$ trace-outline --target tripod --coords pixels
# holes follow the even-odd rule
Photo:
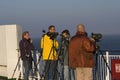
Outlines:
[[[17,69],[17,67],[19,64],[20,60],[20,56],[19,55],[18,61],[14,70],[13,75],[12,73],[12,78],[13,78],[15,73]],[[20,80],[21,78],[21,73],[20,71],[19,78]],[[18,51],[18,55],[20,50],[19,49],[15,49]]]
[[[98,72],[99,74],[98,69],[98,59],[99,53],[101,55],[102,59],[103,59],[105,64],[106,64],[106,66],[108,69],[111,75],[112,75],[112,71],[110,69],[109,65],[108,65],[106,60],[103,54],[101,49],[100,48],[100,47],[96,41],[96,52],[95,61],[96,61],[95,65],[96,63],[95,68],[95,80],[99,80],[99,76]],[[100,78],[100,80],[101,80],[101,79]]]
[[[36,75],[39,75],[40,76],[40,80],[44,80],[43,77],[44,79],[44,75],[40,73],[42,72],[39,72],[40,69],[38,69],[38,64],[40,67],[40,63],[42,55],[43,54],[39,55],[37,63],[34,64],[34,76],[39,77]],[[40,52],[38,48],[38,52],[42,53],[42,49]],[[38,79],[36,78],[35,78],[36,80]],[[35,50],[37,50],[36,48]],[[42,66],[43,66],[43,65],[42,64]],[[41,68],[41,70],[42,70],[42,69]],[[38,73],[39,74],[37,74],[37,73]]]
[[[38,59],[38,63],[36,57],[36,53],[40,52],[37,50],[39,49],[36,49],[32,51],[33,53],[32,57],[33,56],[34,67],[33,70],[33,78],[37,80],[38,78],[37,79],[38,75],[39,75],[41,79],[41,76],[39,72],[38,65],[40,61],[41,57],[41,55],[39,55]],[[36,52],[35,53],[35,51],[36,51]],[[37,63],[36,64],[36,62],[37,62]],[[37,75],[37,73],[38,73],[38,74]]]

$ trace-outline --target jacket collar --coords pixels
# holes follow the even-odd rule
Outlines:
[[[78,32],[80,31],[76,32],[76,35],[74,36],[87,36],[87,33],[85,32]]]

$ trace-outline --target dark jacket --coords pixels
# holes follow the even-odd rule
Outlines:
[[[61,55],[64,63],[64,65],[68,65],[68,59],[69,61],[68,56],[68,51],[69,41],[69,37],[68,39],[66,38],[65,38],[61,40],[61,44],[60,53],[61,54],[60,57]]]
[[[23,39],[22,39],[19,44],[20,51],[21,55],[21,59],[24,60],[25,60],[32,57],[31,52],[32,49],[33,51],[34,47],[32,43],[31,44],[29,40]],[[25,56],[28,55],[29,55],[29,57]]]
[[[70,40],[69,49],[69,64],[71,68],[82,67],[93,67],[94,65],[94,55],[95,47],[95,43],[88,38],[86,33],[78,32],[77,32],[75,36]]]

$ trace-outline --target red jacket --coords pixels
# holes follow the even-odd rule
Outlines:
[[[86,33],[78,32],[77,32],[75,36],[71,39],[69,46],[69,64],[71,68],[82,67],[93,67],[94,65],[94,56],[95,46],[95,42],[92,41],[88,38]]]

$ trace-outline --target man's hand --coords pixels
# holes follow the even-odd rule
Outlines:
[[[58,53],[54,58],[54,60],[58,60]]]
[[[30,43],[34,42],[32,41],[34,40],[30,39]]]
[[[94,38],[90,38],[91,41],[95,42],[95,39]]]

